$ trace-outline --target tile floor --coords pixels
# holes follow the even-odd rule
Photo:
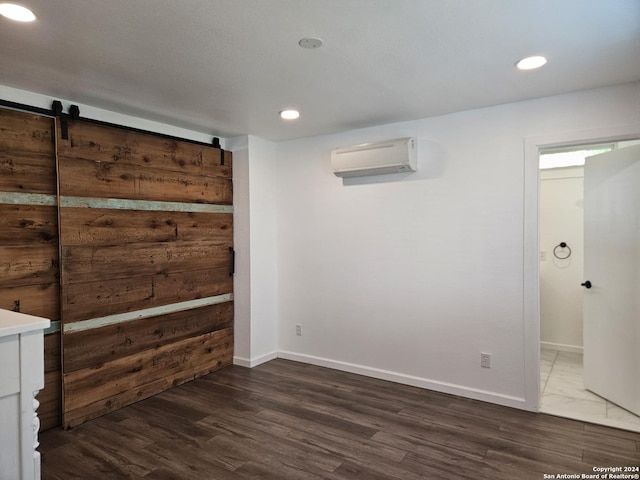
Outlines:
[[[547,349],[541,349],[540,375],[541,385],[541,412],[574,419],[640,432],[640,418],[601,397],[583,388],[582,377],[582,354],[565,352]]]

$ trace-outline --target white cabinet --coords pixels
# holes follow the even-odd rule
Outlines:
[[[43,331],[51,323],[46,319],[0,309],[0,480],[27,480],[40,479],[40,455],[37,451],[39,423],[36,411],[38,406],[35,396],[44,385]]]

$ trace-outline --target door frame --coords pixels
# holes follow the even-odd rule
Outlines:
[[[540,407],[540,329],[539,270],[539,203],[540,199],[539,176],[539,158],[540,150],[593,143],[603,143],[636,139],[640,138],[640,123],[631,124],[526,137],[524,139],[524,194],[523,227],[523,315],[524,326],[525,408],[539,413]]]

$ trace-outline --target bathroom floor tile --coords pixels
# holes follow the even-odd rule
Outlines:
[[[573,364],[581,366],[583,365],[583,355],[579,353],[565,352],[558,352],[557,356],[556,361],[568,364]]]
[[[640,432],[640,418],[628,411],[585,389],[583,385],[583,366],[581,354],[565,352],[557,352],[547,349],[541,349],[540,372],[540,385],[541,391],[540,412],[549,414],[633,431]]]
[[[582,375],[578,376],[568,374],[562,371],[558,372],[554,366],[548,379],[546,384],[545,393],[559,395],[571,398],[595,401],[601,400],[601,397],[597,396],[584,388],[582,379]]]
[[[607,402],[607,418],[612,419],[618,420],[631,423],[640,427],[640,417],[636,416],[631,412],[620,407],[610,402]]]
[[[553,363],[557,357],[558,351],[549,349],[541,349],[540,355],[541,361],[542,362],[547,361]]]
[[[554,394],[550,393],[543,395],[541,405],[544,412],[564,416],[571,414],[592,418],[605,418],[607,410],[606,400],[596,397],[596,400],[577,398]]]

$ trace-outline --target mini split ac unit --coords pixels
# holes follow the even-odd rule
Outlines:
[[[331,151],[331,160],[334,174],[339,177],[351,177],[384,174],[417,171],[416,138],[400,138],[376,143],[371,143],[337,148]]]

